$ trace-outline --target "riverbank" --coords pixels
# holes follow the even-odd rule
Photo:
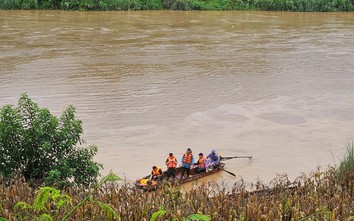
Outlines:
[[[133,183],[125,181],[120,181],[119,177],[111,173],[102,179],[99,183],[94,185],[91,190],[86,190],[80,187],[74,187],[66,188],[60,192],[56,189],[51,187],[33,188],[22,178],[0,179],[0,220],[36,220],[40,217],[44,220],[178,220],[290,220],[298,221],[303,220],[352,220],[354,216],[354,144],[348,144],[346,155],[338,166],[322,170],[318,168],[308,175],[304,174],[292,181],[285,175],[278,175],[268,184],[258,182],[249,184],[241,179],[229,186],[212,182],[197,186],[188,192],[182,192],[179,186],[172,186],[167,183],[155,191],[151,192],[146,192],[135,187]],[[187,218],[192,216],[198,219]]]
[[[209,220],[351,220],[354,216],[353,210],[354,202],[353,182],[354,174],[352,169],[345,171],[340,177],[336,168],[331,167],[324,171],[316,170],[309,175],[303,175],[292,181],[285,175],[276,177],[269,185],[260,182],[249,185],[242,180],[235,182],[231,189],[223,185],[212,183],[200,186],[188,192],[181,192],[178,187],[165,186],[156,192],[147,193],[138,190],[130,182],[113,183],[104,185],[92,196],[96,199],[87,202],[70,217],[71,220],[147,220],[160,214],[162,220],[181,220],[194,214],[202,214],[211,218]],[[15,206],[17,202],[21,201],[33,206],[38,193],[22,180],[12,180],[10,184],[0,181],[0,216],[10,220],[23,220],[27,217],[34,217],[46,212],[42,210],[33,212],[30,207],[20,209],[21,206]],[[67,204],[59,210],[46,211],[55,220],[62,220],[63,216],[87,196],[89,193],[75,189],[67,189],[62,192],[67,194],[72,200],[72,205]],[[98,201],[110,206],[116,212],[117,218],[109,217],[107,210],[100,208],[100,204],[95,204]],[[55,202],[47,201],[50,205],[54,206]],[[252,187],[252,191],[247,190]]]
[[[311,12],[323,12],[354,11],[354,0],[295,0],[291,1],[287,0],[264,0],[260,1],[256,0],[201,0],[79,0],[75,1],[69,0],[5,0],[0,2],[0,9],[18,9],[31,10],[35,9],[56,10],[71,10],[94,11],[116,11],[139,10],[250,10],[273,11],[288,11]]]

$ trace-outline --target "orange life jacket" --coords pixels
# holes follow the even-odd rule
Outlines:
[[[206,166],[204,162],[206,162],[204,160],[206,159],[204,155],[202,158],[199,158],[198,163],[199,167],[202,168],[206,168]]]
[[[184,155],[183,163],[187,164],[191,164],[192,160],[192,152],[188,155],[187,151]]]
[[[156,166],[158,168],[156,170],[152,170],[152,174],[158,176],[156,175],[161,175],[160,170],[162,171],[161,168]]]
[[[169,157],[171,156],[168,156],[167,160],[167,164],[166,162],[168,168],[176,168],[177,164],[175,156]]]

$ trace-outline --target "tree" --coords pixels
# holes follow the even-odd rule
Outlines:
[[[81,136],[83,134],[82,121],[75,117],[75,108],[70,105],[62,114],[60,118],[54,116],[45,108],[41,108],[29,98],[27,94],[22,94],[18,102],[18,106],[6,105],[0,110],[0,175],[7,177],[15,175],[21,175],[28,180],[44,181],[48,185],[59,184],[61,187],[73,184],[87,186],[93,182],[96,182],[99,175],[99,170],[103,168],[102,164],[96,162],[92,159],[97,153],[97,146],[92,145],[86,148],[79,146],[85,143]]]

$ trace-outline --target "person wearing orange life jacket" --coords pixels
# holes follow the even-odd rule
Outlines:
[[[162,169],[160,167],[154,166],[152,168],[151,175],[151,179],[153,180],[162,179],[163,175]]]
[[[188,178],[190,174],[190,169],[191,167],[194,163],[194,158],[192,152],[192,151],[189,147],[186,152],[182,157],[181,162],[182,162],[182,166],[181,177],[179,178],[183,178],[184,174],[186,173]]]
[[[206,172],[207,166],[208,168],[208,163],[206,157],[202,154],[204,153],[200,153],[199,156],[199,158],[196,164],[197,166],[194,170],[195,174],[202,173],[202,172]]]
[[[167,180],[169,180],[171,176],[174,180],[175,179],[176,173],[177,162],[176,157],[172,154],[174,153],[169,153],[169,155],[166,160],[165,164],[167,165],[167,169],[168,167],[166,174],[167,172]]]

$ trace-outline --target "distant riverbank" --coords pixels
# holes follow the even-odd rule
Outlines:
[[[251,10],[274,11],[288,11],[311,12],[326,12],[349,11],[354,11],[354,0],[4,0],[0,2],[0,9],[5,9],[12,10],[16,9],[31,10],[35,9],[46,10],[71,10],[94,11],[105,11],[110,10],[115,11],[138,10]]]

